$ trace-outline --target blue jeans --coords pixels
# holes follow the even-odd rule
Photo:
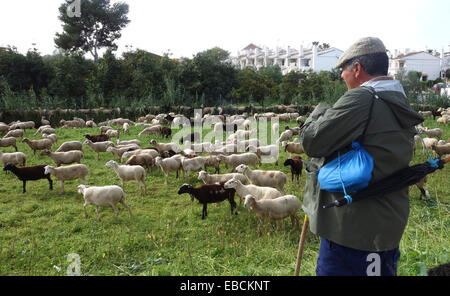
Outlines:
[[[400,253],[398,248],[389,251],[377,252],[363,251],[350,248],[339,245],[326,239],[322,238],[317,263],[316,272],[316,276],[396,276],[397,272],[397,263],[400,256]]]

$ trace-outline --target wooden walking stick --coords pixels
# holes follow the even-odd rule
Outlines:
[[[307,215],[305,215],[304,223],[302,229],[302,231],[300,237],[298,252],[296,266],[294,275],[298,277],[301,265],[301,261],[303,253],[304,243],[306,239],[306,235],[309,224],[309,221]]]

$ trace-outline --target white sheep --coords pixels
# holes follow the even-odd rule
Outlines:
[[[161,134],[161,130],[162,126],[160,125],[155,125],[146,128],[138,134],[138,137],[140,137],[145,134],[148,135],[152,134],[156,134],[160,135]]]
[[[82,151],[82,146],[83,144],[79,141],[68,141],[70,142],[65,142],[55,151],[58,152],[65,152],[73,150],[78,150]]]
[[[41,133],[42,135],[42,131],[47,128],[51,128],[51,126],[49,125],[43,125],[39,127],[34,134],[35,137],[38,133]]]
[[[97,127],[97,125],[93,120],[89,120],[87,121],[86,122],[86,127],[93,128]]]
[[[177,144],[173,142],[169,143],[159,143],[154,139],[153,138],[150,142],[150,144],[157,148],[160,153],[167,151],[172,150],[177,153],[178,153],[182,150],[181,149]]]
[[[292,138],[294,134],[293,131],[289,130],[284,130],[286,131],[282,132],[279,138],[276,142],[278,144],[284,141],[286,141]]]
[[[195,171],[204,170],[205,168],[206,159],[202,157],[198,157],[190,158],[182,157],[181,162],[183,172],[183,176],[184,178],[186,173],[188,177],[190,171]]]
[[[118,163],[113,160],[109,160],[104,166],[113,168],[119,178],[121,179],[122,189],[124,189],[124,182],[126,181],[135,180],[138,184],[141,191],[141,194],[146,195],[146,185],[145,181],[146,171],[142,166],[138,165],[126,166],[128,165],[118,165]],[[142,184],[145,190],[142,192]]]
[[[130,126],[128,122],[124,122],[126,123],[123,123],[123,128],[122,126],[123,130],[124,135],[125,133],[129,133]]]
[[[16,138],[14,137],[8,137],[6,138],[0,138],[0,147],[14,147],[16,152],[18,151],[16,143]]]
[[[0,150],[0,158],[4,166],[5,166],[9,163],[16,165],[20,165],[25,166],[27,158],[25,154],[21,152],[5,153],[4,152]]]
[[[47,138],[51,140],[53,144],[57,143],[58,139],[56,135],[57,134],[52,133],[54,134],[47,134],[46,133],[42,134],[43,139],[44,138]]]
[[[276,188],[284,194],[284,186],[287,182],[287,178],[286,174],[280,171],[251,170],[245,163],[240,165],[236,167],[236,172],[242,173],[249,179],[252,184],[260,186],[266,186]]]
[[[291,142],[283,141],[282,143],[282,147],[283,147],[285,152],[289,152],[290,154],[290,158],[292,158],[292,154],[299,154],[299,155],[304,153],[304,150],[302,144],[300,143]]]
[[[60,194],[64,193],[64,181],[71,180],[79,179],[83,180],[85,185],[87,185],[86,176],[88,175],[89,171],[86,165],[82,164],[73,164],[75,165],[64,166],[56,168],[48,165],[43,169],[45,169],[44,173],[53,175],[57,179],[60,181]]]
[[[53,143],[52,140],[51,140],[47,138],[39,140],[30,140],[27,138],[23,138],[22,142],[26,143],[33,151],[34,154],[36,154],[36,150],[43,150],[47,149],[50,150],[52,146]]]
[[[85,202],[83,206],[84,208],[85,218],[89,217],[86,210],[86,206],[91,204],[96,206],[96,211],[99,222],[101,218],[98,211],[98,207],[100,206],[104,207],[111,206],[115,212],[115,218],[117,218],[119,211],[117,207],[117,203],[121,202],[120,203],[127,209],[131,217],[132,215],[131,211],[129,207],[125,202],[125,193],[121,187],[115,185],[105,186],[95,186],[89,187],[85,185],[79,185],[77,188],[79,193],[83,195]]]
[[[51,152],[51,150],[45,149],[40,154],[40,156],[48,156],[55,162],[57,167],[58,167],[62,164],[67,164],[78,163],[80,164],[83,157],[83,152],[78,150],[74,150],[66,152]]]
[[[297,197],[293,195],[289,195],[281,196],[277,198],[273,199],[262,199],[258,200],[252,195],[250,194],[245,196],[244,207],[253,210],[258,218],[260,219],[260,226],[262,227],[265,220],[272,221],[270,220],[275,220],[275,221],[283,219],[287,217],[291,217],[292,227],[295,223],[299,228],[299,219],[297,215],[297,212],[300,206],[300,203]],[[277,224],[277,231],[278,229],[278,222]]]
[[[16,130],[11,130],[7,132],[7,133],[3,138],[11,137],[20,138],[22,139],[24,135],[24,130],[20,129],[14,129]]]
[[[117,140],[117,145],[124,145],[135,144],[139,146],[141,146],[141,141],[137,140],[137,139],[122,141],[118,139]]]
[[[263,186],[259,186],[252,184],[244,185],[241,181],[236,178],[232,178],[224,183],[224,188],[234,188],[241,199],[240,202],[241,205],[242,200],[246,195],[251,194],[258,200],[263,199],[271,199],[279,197],[284,195],[276,189],[271,187]]]
[[[151,155],[154,159],[155,158],[158,156],[159,156],[159,152],[157,150],[153,149],[135,149],[137,150],[129,151],[128,151],[122,154],[121,161],[122,162],[130,157],[134,155],[145,154]]]
[[[442,135],[442,130],[440,128],[436,128],[432,129],[424,128],[422,131],[423,133],[427,135],[427,137],[432,138],[436,138],[441,139]]]
[[[228,165],[231,166],[233,172],[235,171],[236,167],[242,164],[248,165],[252,165],[255,169],[256,168],[258,160],[258,156],[254,153],[248,152],[247,153],[228,155],[230,156],[222,155],[218,155],[219,158]]]
[[[171,172],[176,172],[177,174],[177,179],[179,176],[178,170],[179,171],[181,167],[181,161],[176,158],[171,157],[163,159],[159,156],[155,158],[155,165],[161,168],[161,169],[165,176],[165,183],[163,184],[167,185],[168,183],[168,174]]]
[[[109,136],[109,138],[113,138],[113,137],[117,139],[121,138],[120,137],[120,129],[115,130],[111,129],[109,130],[107,130],[105,134]]]
[[[234,178],[235,179],[239,180],[242,184],[246,185],[248,182],[248,180],[243,174],[239,173],[218,174],[216,174],[212,175],[205,171],[200,171],[198,176],[198,180],[202,180],[205,184],[212,184],[217,183],[226,182]]]
[[[107,152],[107,149],[110,147],[114,146],[114,143],[110,141],[97,142],[95,143],[90,140],[85,140],[83,144],[89,146],[93,151],[97,153],[97,162],[99,159],[99,153],[102,152]]]
[[[255,152],[258,157],[260,164],[262,163],[262,157],[264,157],[266,163],[266,159],[270,159],[274,160],[276,166],[277,165],[278,167],[279,150],[279,146],[274,144],[271,145],[263,146],[256,147],[258,146],[249,145],[246,150],[250,152]]]
[[[118,156],[119,161],[121,161],[121,158],[124,153],[131,150],[136,150],[135,146],[130,146],[120,147],[118,148],[116,147],[111,146],[106,149],[106,152],[110,152],[114,155]]]

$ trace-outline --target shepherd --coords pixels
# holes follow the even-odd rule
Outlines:
[[[384,44],[379,38],[367,37],[359,40],[343,53],[335,67],[341,69],[341,75],[349,90],[332,106],[321,103],[315,109],[305,123],[300,132],[300,138],[305,152],[311,159],[311,164],[306,167],[306,184],[303,207],[311,232],[322,237],[316,269],[316,274],[320,276],[367,276],[371,275],[392,276],[397,275],[397,263],[400,255],[399,244],[407,223],[409,214],[409,199],[407,187],[342,207],[323,208],[324,206],[344,197],[344,193],[334,193],[321,190],[317,178],[317,169],[334,159],[338,154],[347,152],[349,144],[360,139],[365,132],[364,140],[359,144],[373,157],[374,166],[369,186],[408,166],[413,156],[415,125],[424,121],[423,117],[412,109],[399,81],[387,76],[389,61]]]

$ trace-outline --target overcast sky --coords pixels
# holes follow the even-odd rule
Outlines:
[[[360,37],[371,36],[379,37],[389,50],[407,48],[413,50],[436,49],[439,53],[442,47],[449,51],[450,40],[448,30],[450,22],[450,0],[379,0],[375,1],[355,0],[279,0],[275,1],[257,0],[229,0],[225,1],[205,0],[122,0],[129,4],[129,18],[131,22],[122,32],[122,36],[118,43],[118,53],[125,51],[125,44],[161,55],[170,51],[174,59],[182,56],[190,58],[197,53],[217,46],[228,51],[233,55],[250,43],[271,48],[278,46],[299,48],[301,44],[308,46],[314,41],[325,42],[342,50],[347,48]],[[12,45],[17,47],[20,52],[24,53],[35,44],[41,54],[51,54],[55,49],[53,38],[56,32],[62,32],[61,23],[58,19],[58,8],[63,0],[0,0],[0,46]]]

